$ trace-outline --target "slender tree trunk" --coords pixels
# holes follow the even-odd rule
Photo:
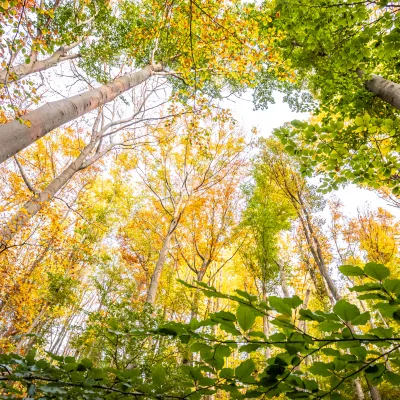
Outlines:
[[[78,158],[68,165],[68,167],[59,175],[41,192],[34,196],[24,204],[20,210],[11,219],[5,226],[0,229],[0,250],[5,249],[10,241],[22,228],[26,226],[30,219],[40,211],[46,203],[52,200],[58,191],[73,177],[75,173],[81,169],[83,163],[95,146],[96,140],[92,139],[90,143],[82,150]]]
[[[302,306],[302,309],[307,309],[310,298],[311,292],[312,291],[308,288],[305,295]],[[307,323],[305,319],[304,321],[300,321],[299,326],[301,330],[302,328],[302,330],[305,334],[307,330]]]
[[[38,60],[32,59],[31,63],[27,64],[21,64],[11,67],[8,71],[5,67],[5,69],[0,70],[0,85],[8,83],[17,81],[31,74],[38,72],[44,71],[53,67],[60,63],[60,62],[80,57],[80,53],[69,55],[68,56],[67,52],[78,45],[78,43],[73,43],[72,45],[66,46],[61,47],[49,57],[43,60]]]
[[[277,260],[275,261],[279,268],[280,277],[280,281],[284,297],[290,297],[290,295],[287,284],[286,275],[284,267],[284,263],[280,260]]]
[[[198,315],[199,304],[200,298],[200,292],[197,288],[194,292],[194,296],[191,313],[191,319],[196,318]],[[206,271],[208,267],[211,263],[211,260],[205,258],[202,263],[200,271],[198,272],[196,277],[198,282],[202,282],[203,279],[205,275]]]
[[[370,79],[364,82],[365,87],[371,92],[384,101],[388,103],[394,107],[400,110],[400,85],[392,81],[387,80],[380,76],[372,74]],[[364,80],[365,72],[359,69],[358,68],[357,73],[360,78]]]
[[[155,303],[157,291],[159,284],[163,268],[170,248],[170,244],[173,234],[175,230],[178,225],[181,214],[180,212],[175,214],[169,226],[168,231],[164,239],[162,248],[159,255],[154,271],[152,275],[149,289],[147,295],[146,302],[154,305]]]
[[[265,315],[263,317],[263,332],[267,339],[268,340],[270,333],[270,326],[269,322],[268,317],[269,316]],[[265,358],[267,359],[271,358],[271,351],[270,347],[266,346],[265,349]],[[266,302],[267,300],[267,296],[265,284],[263,283],[262,293],[263,301]]]
[[[341,298],[335,284],[329,275],[324,261],[322,252],[321,247],[313,229],[309,216],[305,208],[303,203],[301,201],[302,209],[303,213],[305,214],[305,218],[299,213],[300,220],[302,225],[305,236],[311,252],[323,278],[325,281],[335,301],[341,300]]]
[[[120,95],[130,89],[144,82],[156,72],[162,71],[162,66],[158,64],[154,66],[147,66],[139,71],[125,75],[116,79],[112,82],[95,89],[90,90],[81,94],[64,99],[48,103],[22,117],[22,123],[16,120],[0,126],[0,163],[13,156],[54,129],[79,117],[115,99]]]

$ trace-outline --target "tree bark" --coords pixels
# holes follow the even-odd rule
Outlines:
[[[390,104],[395,108],[400,110],[400,85],[392,81],[384,79],[384,78],[378,75],[372,74],[370,79],[364,82],[365,88],[384,101]],[[358,68],[357,73],[360,79],[364,79],[365,72],[359,69]]]
[[[61,47],[49,57],[43,60],[37,60],[33,59],[29,64],[20,64],[12,67],[7,70],[7,68],[0,70],[0,84],[6,84],[11,82],[15,82],[31,74],[38,72],[44,71],[51,68],[55,66],[60,62],[80,57],[79,53],[68,55],[67,52],[78,45],[78,43],[74,43],[68,46],[63,46]]]
[[[162,72],[162,64],[158,64],[153,66],[147,66],[139,71],[125,75],[116,79],[112,82],[95,89],[90,90],[81,94],[64,99],[48,103],[22,117],[22,122],[15,120],[0,126],[0,163],[13,156],[54,129],[79,117],[115,99],[120,95],[130,89],[142,83],[152,76],[156,72]]]
[[[11,219],[7,224],[0,229],[0,250],[6,249],[8,244],[21,229],[26,226],[30,219],[42,209],[44,205],[53,199],[56,194],[73,176],[76,172],[80,170],[87,157],[94,148],[97,141],[93,138],[90,143],[83,149],[77,159],[70,163],[66,169],[59,175],[41,192],[31,197]]]

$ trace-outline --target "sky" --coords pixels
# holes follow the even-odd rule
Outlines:
[[[282,101],[283,95],[275,93],[276,104],[270,105],[267,110],[260,110],[254,111],[253,106],[251,93],[247,93],[242,99],[236,99],[233,101],[227,101],[223,104],[232,110],[234,116],[246,130],[250,131],[251,127],[256,126],[260,135],[267,137],[272,134],[273,129],[280,127],[286,122],[296,119],[305,120],[309,117],[309,113],[298,113],[291,111],[288,105]],[[338,191],[332,193],[340,199],[344,205],[345,214],[349,217],[353,217],[357,215],[357,208],[362,208],[368,204],[372,209],[383,207],[400,219],[400,209],[390,205],[384,200],[374,191],[360,188],[355,185],[348,185]],[[328,214],[326,209],[324,213],[327,218]]]

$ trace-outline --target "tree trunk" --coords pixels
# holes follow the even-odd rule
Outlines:
[[[28,64],[19,64],[8,69],[10,70],[4,69],[0,70],[0,85],[9,83],[17,81],[31,74],[38,72],[44,71],[51,68],[61,62],[64,61],[80,57],[80,53],[69,55],[68,56],[67,52],[78,45],[78,43],[73,43],[72,45],[60,47],[58,50],[49,57],[43,60],[33,60]]]
[[[30,219],[40,211],[46,203],[52,200],[58,191],[72,178],[75,173],[81,169],[83,163],[95,146],[96,140],[92,139],[90,143],[83,149],[77,159],[68,165],[68,167],[59,175],[41,192],[34,196],[23,205],[23,206],[0,231],[0,250],[5,249],[10,241],[22,228],[26,226]]]
[[[201,290],[197,289],[194,291],[194,295],[191,313],[191,319],[197,318],[198,314],[199,305],[200,297],[200,291]],[[198,282],[202,282],[208,267],[211,263],[211,259],[204,258],[200,269],[197,274],[197,278],[196,276]]]
[[[358,378],[354,380],[353,383],[356,395],[358,400],[364,400],[365,398],[365,397],[360,380]]]
[[[268,317],[269,316],[265,315],[263,317],[263,332],[266,337],[267,341],[269,339],[270,333],[270,326],[269,322]],[[271,358],[271,348],[268,346],[266,346],[265,349],[265,357],[267,360]],[[264,303],[265,302],[267,301],[267,296],[265,284],[263,284],[262,295]]]
[[[126,91],[144,82],[156,72],[162,71],[162,66],[158,64],[154,66],[147,66],[139,71],[125,75],[116,79],[112,82],[95,89],[90,90],[81,94],[64,99],[48,103],[22,117],[22,122],[15,120],[0,126],[0,163],[13,156],[54,129],[83,115],[113,100]]]
[[[290,295],[287,284],[286,278],[286,274],[284,268],[284,264],[281,260],[277,260],[275,261],[279,268],[280,280],[281,285],[284,297],[290,297]]]
[[[303,227],[307,242],[309,246],[314,259],[318,267],[326,285],[327,293],[330,298],[332,305],[341,299],[339,292],[334,282],[329,275],[324,258],[319,240],[315,233],[310,216],[306,207],[302,200],[301,196],[299,194],[299,203],[304,214],[304,218],[299,211],[298,214]],[[364,400],[364,395],[359,378],[354,379],[354,385],[356,390],[357,400]],[[369,388],[372,400],[380,400],[379,392],[377,388],[369,384]],[[375,396],[377,392],[378,397]],[[352,330],[351,326],[348,327]]]
[[[384,101],[390,104],[395,108],[400,110],[400,84],[385,79],[381,76],[372,74],[370,79],[364,82],[365,88]],[[365,72],[359,69],[358,68],[357,73],[360,78],[364,79]]]
[[[300,214],[302,213],[298,213],[308,245],[315,261],[320,271],[320,272],[328,287],[330,292],[336,302],[341,299],[341,298],[335,284],[329,275],[324,261],[322,252],[320,244],[318,239],[315,234],[310,218],[306,209],[301,199],[300,198],[300,202],[305,218]]]
[[[169,226],[168,231],[164,239],[162,248],[159,255],[154,271],[152,275],[149,289],[147,295],[146,302],[154,305],[155,303],[157,291],[161,276],[164,265],[170,248],[170,244],[173,234],[175,230],[178,225],[181,213],[176,213]]]

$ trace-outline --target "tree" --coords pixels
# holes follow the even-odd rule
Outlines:
[[[206,192],[242,167],[243,160],[242,155],[246,145],[244,138],[239,130],[235,126],[235,122],[228,112],[211,108],[204,104],[205,109],[202,114],[196,114],[184,115],[169,124],[161,126],[151,133],[157,140],[156,145],[148,146],[139,158],[136,169],[149,193],[156,212],[160,213],[160,218],[165,223],[164,230],[161,234],[163,238],[159,256],[152,275],[147,297],[147,302],[154,304],[161,275],[176,230],[186,210],[190,203],[201,196],[206,196]]]
[[[268,38],[258,40],[258,21],[251,17],[253,6],[244,6],[247,12],[243,12],[240,1],[224,4],[207,0],[204,5],[191,1],[183,1],[179,4],[166,4],[157,0],[149,0],[142,3],[141,13],[131,13],[132,6],[136,10],[134,4],[122,3],[121,19],[129,21],[129,16],[132,14],[126,35],[134,35],[137,40],[132,48],[126,50],[127,56],[135,59],[135,67],[139,67],[138,71],[127,73],[102,86],[65,99],[46,104],[18,119],[0,126],[0,163],[7,159],[56,128],[102,106],[113,100],[128,90],[143,83],[155,74],[161,74],[168,77],[176,77],[185,84],[182,95],[186,97],[190,94],[188,89],[201,90],[217,95],[228,85],[235,91],[247,87],[254,80],[256,69],[253,65],[258,53],[252,44],[257,41],[258,47],[263,48]],[[132,62],[127,65],[132,69]]]
[[[175,236],[175,241],[178,248],[176,257],[180,259],[182,264],[180,273],[187,276],[186,281],[211,282],[235,256],[240,250],[244,242],[243,233],[238,227],[240,216],[240,205],[242,198],[239,187],[244,175],[246,165],[244,161],[238,168],[232,171],[222,180],[218,182],[192,201],[185,211],[185,215]],[[196,318],[201,310],[200,291],[195,291],[191,303],[191,318]]]
[[[277,78],[294,84],[281,88],[288,91],[290,101],[292,90],[310,90],[322,110],[354,117],[360,112],[364,112],[375,102],[373,98],[381,98],[381,108],[399,108],[400,91],[398,69],[395,65],[396,51],[399,45],[397,28],[398,22],[398,5],[387,2],[352,2],[331,0],[314,2],[311,7],[307,1],[279,1],[270,9],[270,4],[265,2],[265,13],[273,15],[267,29],[273,28],[285,33],[275,44],[275,53],[282,52],[282,58],[289,61],[287,77],[283,77],[267,68],[259,90],[261,102],[268,98],[268,90],[262,86]]]
[[[130,127],[136,125],[144,119],[148,108],[152,109],[156,107],[155,105],[147,106],[150,97],[157,89],[157,84],[154,89],[145,90],[140,99],[134,107],[133,112],[126,118],[121,118],[115,113],[116,105],[114,105],[111,115],[106,115],[104,108],[100,109],[92,127],[89,143],[80,150],[77,157],[71,162],[67,166],[61,173],[54,177],[48,185],[41,191],[34,189],[27,178],[21,165],[17,160],[18,167],[25,182],[33,195],[10,220],[2,228],[0,232],[0,249],[5,250],[9,243],[18,232],[28,224],[29,220],[33,217],[43,208],[46,203],[50,202],[61,189],[76,173],[89,167],[108,153],[113,149],[118,148],[122,148],[133,149],[147,142],[148,139],[145,133],[141,133],[134,130],[129,131]],[[105,121],[109,118],[109,122]]]

